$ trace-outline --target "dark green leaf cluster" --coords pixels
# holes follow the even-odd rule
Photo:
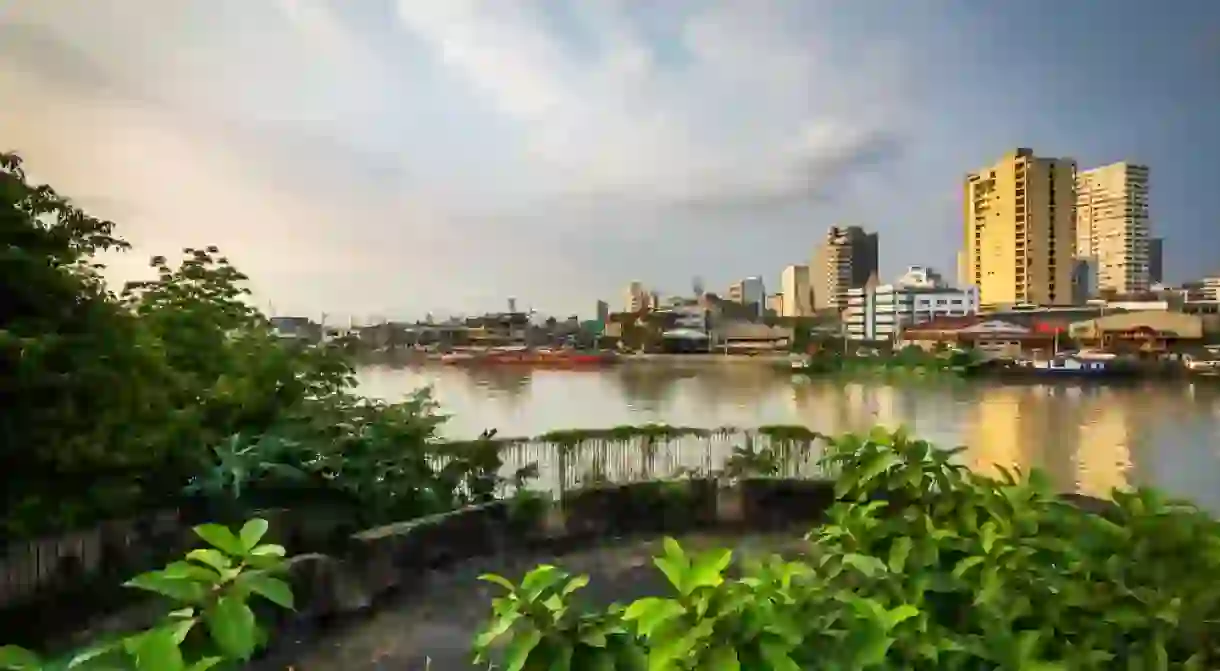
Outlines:
[[[279,576],[285,569],[285,549],[279,545],[261,543],[269,524],[260,518],[246,522],[237,533],[222,525],[210,524],[197,527],[194,532],[210,546],[190,551],[183,560],[171,563],[163,569],[142,574],[126,582],[126,586],[159,595],[172,604],[172,610],[150,629],[102,641],[64,659],[44,659],[31,651],[15,646],[0,646],[0,669],[14,671],[57,671],[75,668],[84,671],[201,671],[248,660],[265,643],[266,635],[257,622],[250,601],[256,596],[286,610],[295,607],[290,585]]]
[[[0,464],[9,481],[0,529],[11,540],[182,505],[184,494],[205,499],[225,519],[241,518],[262,505],[285,505],[332,495],[369,523],[401,519],[488,498],[501,486],[499,453],[489,441],[475,441],[463,447],[433,445],[440,418],[426,393],[399,403],[370,402],[355,395],[352,362],[340,346],[288,344],[275,335],[267,318],[251,305],[247,279],[214,247],[184,249],[180,263],[154,256],[151,280],[129,284],[118,296],[106,289],[96,254],[129,247],[115,236],[113,223],[91,217],[49,187],[29,184],[18,157],[0,154],[0,291],[6,298],[0,312]]]
[[[588,579],[568,576],[555,567],[541,567],[519,584],[488,575],[508,592],[494,602],[492,621],[474,645],[479,657],[501,656],[506,669],[633,668],[654,670],[735,669],[1213,669],[1220,663],[1220,528],[1214,520],[1190,506],[1165,501],[1154,491],[1117,492],[1107,508],[1092,512],[1052,494],[1041,474],[992,478],[970,472],[956,462],[956,452],[880,429],[867,436],[846,436],[835,441],[825,459],[838,474],[837,496],[826,524],[809,533],[809,546],[803,556],[732,563],[727,549],[690,557],[671,539],[656,562],[674,593],[586,614],[569,605],[569,595]]]

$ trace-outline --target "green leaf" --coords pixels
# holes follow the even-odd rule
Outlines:
[[[505,671],[522,671],[531,653],[542,639],[541,633],[537,629],[531,628],[520,632],[509,644],[506,648],[504,662]]]
[[[521,591],[526,601],[533,601],[545,591],[553,587],[566,578],[567,574],[556,566],[544,564],[537,567],[528,573],[521,582]]]
[[[73,669],[104,656],[120,651],[123,645],[123,640],[119,639],[93,645],[86,649],[74,655],[68,663],[68,668]],[[7,667],[0,661],[0,669],[14,667]]]
[[[281,607],[290,610],[294,609],[294,598],[291,588],[286,581],[259,572],[251,571],[242,574],[239,579],[240,583],[251,591],[263,597]]]
[[[679,543],[673,537],[665,537],[663,540],[664,555],[676,561],[680,564],[687,564],[688,562],[684,552]]]
[[[888,569],[885,563],[876,557],[855,553],[847,553],[842,558],[843,564],[855,568],[868,577],[872,577],[879,574],[885,573]]]
[[[678,592],[682,592],[682,585],[686,580],[686,573],[691,567],[683,555],[681,559],[675,558],[675,556],[666,555],[653,559],[653,564],[664,573],[666,578]]]
[[[904,604],[895,608],[888,610],[885,616],[885,630],[889,631],[902,622],[916,616],[920,613],[919,609],[912,605],[908,604]]]
[[[269,524],[265,519],[255,518],[246,522],[241,529],[239,535],[239,539],[244,550],[241,554],[247,554],[255,548],[268,531]]]
[[[475,647],[478,649],[483,649],[489,646],[497,639],[511,629],[514,623],[522,617],[522,613],[515,611],[509,611],[493,618],[488,624],[485,629],[476,636],[475,641]]]
[[[248,553],[252,556],[263,557],[284,557],[286,554],[286,550],[283,546],[276,544],[263,544],[255,547]]]
[[[495,584],[500,586],[511,593],[516,593],[516,587],[512,582],[505,578],[496,574],[483,574],[478,576],[478,580]]]
[[[765,640],[759,643],[760,654],[770,671],[802,671],[800,667],[790,656],[790,649],[785,645],[777,641]]]
[[[588,575],[581,575],[573,578],[565,585],[561,592],[562,596],[567,596],[576,591],[588,585],[590,580]]]
[[[899,573],[904,569],[906,562],[912,548],[912,542],[909,536],[901,536],[894,540],[890,550],[888,564],[889,570],[894,573]]]
[[[42,662],[38,655],[24,648],[13,645],[0,646],[0,669],[5,669],[13,671],[40,671],[43,667]]]
[[[740,671],[741,667],[736,650],[732,647],[727,645],[721,645],[712,649],[707,658],[707,664],[709,668],[718,671]]]
[[[215,548],[230,556],[237,557],[243,556],[246,550],[240,539],[236,536],[225,526],[217,524],[204,524],[194,528],[194,533]]]
[[[985,558],[978,555],[973,555],[964,558],[957,563],[952,572],[953,577],[962,578],[969,569],[983,562]]]
[[[234,596],[221,596],[204,617],[212,639],[228,659],[247,660],[253,653],[257,641],[255,617],[248,605]]]
[[[223,662],[223,658],[214,656],[212,657],[206,657],[195,662],[188,667],[188,671],[207,671],[215,667]]]
[[[218,571],[218,577],[233,566],[228,557],[220,551],[215,549],[205,548],[207,549],[194,549],[187,553],[187,559],[195,561],[204,564]]]
[[[201,566],[184,561],[176,561],[167,565],[160,573],[163,577],[175,579],[186,579],[204,582],[215,582],[220,578],[220,574],[215,570],[208,567]]]
[[[203,600],[207,592],[206,588],[198,582],[184,578],[167,578],[158,571],[138,575],[124,583],[124,586],[143,590],[159,594],[181,602],[190,603],[197,603]]]
[[[173,630],[167,629],[157,629],[140,636],[134,650],[137,671],[183,671],[186,667]]]
[[[648,597],[637,600],[628,607],[623,615],[625,621],[636,621],[637,629],[641,636],[648,637],[662,624],[685,613],[685,609],[682,604],[674,600],[654,597]]]
[[[683,595],[689,595],[697,589],[704,587],[717,587],[723,583],[723,572],[731,562],[732,554],[727,548],[708,551],[696,557],[691,566],[684,574],[680,590]]]

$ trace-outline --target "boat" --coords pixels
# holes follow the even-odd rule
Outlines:
[[[1060,355],[1047,359],[1021,359],[1013,361],[1006,365],[993,369],[995,372],[1016,375],[1055,377],[1101,378],[1132,375],[1137,372],[1135,368],[1124,364],[1121,360],[1098,358],[1084,358],[1073,355]]]
[[[1195,375],[1211,377],[1220,376],[1220,360],[1210,359],[1204,359],[1188,356],[1182,360],[1188,373]]]
[[[442,363],[472,365],[505,366],[525,366],[543,368],[572,368],[595,367],[615,363],[619,360],[613,352],[592,352],[573,350],[530,349],[522,347],[496,348],[478,353],[465,352],[458,354],[447,355],[441,359]]]

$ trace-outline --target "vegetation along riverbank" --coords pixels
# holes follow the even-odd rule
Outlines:
[[[974,668],[1215,668],[1220,661],[1220,530],[1207,515],[1144,490],[1120,494],[1100,513],[1064,504],[1038,476],[993,479],[963,470],[949,452],[888,431],[828,440],[805,427],[763,427],[750,431],[653,426],[551,432],[541,441],[568,458],[555,500],[529,489],[537,474],[528,464],[506,473],[504,451],[524,442],[487,433],[472,441],[443,441],[437,436],[444,417],[426,392],[395,403],[372,401],[356,393],[350,358],[327,345],[288,345],[273,336],[267,318],[249,305],[246,278],[214,247],[186,249],[178,262],[154,257],[149,280],[113,293],[100,278],[98,254],[127,247],[112,223],[91,217],[49,188],[29,183],[15,155],[0,155],[0,283],[8,299],[0,309],[0,464],[7,478],[3,527],[7,548],[0,629],[14,645],[0,646],[0,669],[138,669],[142,671],[241,667],[291,622],[365,608],[413,572],[453,558],[416,559],[443,541],[474,551],[557,533],[567,542],[610,533],[597,520],[615,515],[632,524],[756,523],[796,491],[776,487],[767,501],[749,499],[750,482],[775,483],[792,464],[816,464],[807,475],[833,477],[826,506],[800,498],[811,541],[806,552],[736,567],[731,549],[689,553],[670,542],[655,563],[673,589],[622,607],[586,609],[578,601],[585,579],[545,565],[525,576],[486,577],[500,588],[486,632],[470,639],[473,652],[509,669],[606,667],[669,669]],[[631,476],[660,482],[632,488],[609,488],[608,447],[621,442],[647,450],[680,437],[732,442],[723,463],[671,464]],[[331,598],[322,585],[359,591],[360,599]],[[98,610],[131,614],[98,629]],[[30,561],[11,561],[17,547],[33,547]],[[32,591],[12,575],[32,577]]]

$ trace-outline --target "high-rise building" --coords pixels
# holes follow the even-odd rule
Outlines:
[[[995,164],[968,175],[964,185],[964,241],[966,280],[979,288],[981,303],[986,306],[1022,304],[1069,305],[1072,301],[1072,276],[1075,241],[1074,213],[1076,165],[1073,159],[1037,157],[1029,148],[1020,148],[1008,154]]]
[[[652,295],[640,281],[632,281],[628,286],[625,297],[624,306],[625,311],[634,313],[643,311],[652,308]]]
[[[857,225],[844,228],[831,227],[824,241],[817,246],[809,271],[814,310],[833,308],[841,311],[847,307],[847,289],[864,286],[871,276],[877,273],[879,256],[877,233],[867,233]]]
[[[1151,285],[1149,269],[1149,212],[1148,208],[1149,168],[1120,161],[1114,164],[1079,172],[1076,179],[1076,256],[1096,259],[1098,292],[1107,291],[1125,295],[1147,291]]]
[[[761,315],[766,308],[766,295],[765,288],[762,278],[757,276],[751,276],[734,283],[728,289],[728,300],[746,305],[752,305],[757,315]]]
[[[805,265],[792,265],[785,268],[781,273],[782,316],[789,317],[810,316],[813,312],[812,303],[812,293],[810,283],[810,268]]]
[[[605,301],[599,299],[596,303],[596,319],[599,323],[603,324],[607,323],[610,312],[610,305]]]
[[[1160,237],[1149,238],[1148,245],[1148,271],[1150,284],[1158,284],[1164,282],[1163,269],[1163,249],[1164,239]]]

